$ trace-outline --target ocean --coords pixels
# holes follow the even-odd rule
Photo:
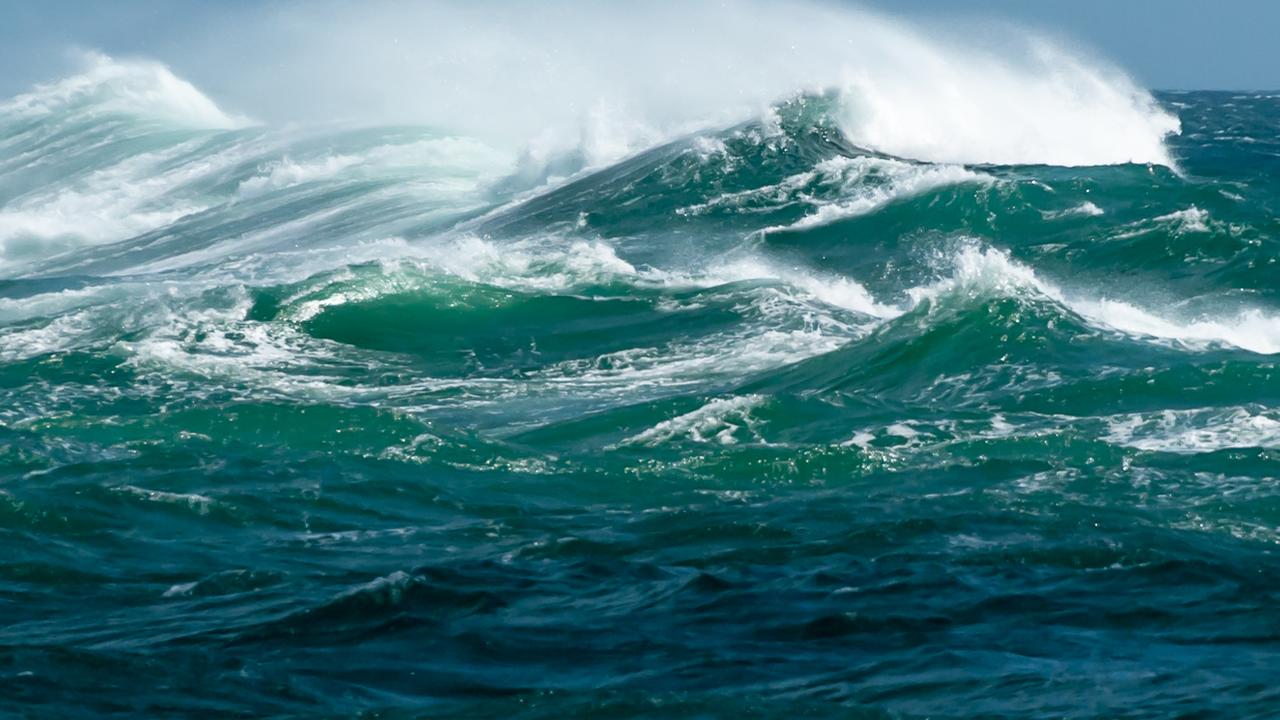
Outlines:
[[[513,152],[462,132],[414,125],[270,124],[239,117],[157,62],[94,57],[85,70],[0,103],[0,715],[19,717],[472,717],[1259,718],[1280,716],[1280,283],[1280,94],[1206,92],[1153,93],[1111,84],[1077,120],[985,130],[974,113],[857,122],[844,92],[800,91],[741,118],[619,146],[590,142],[552,153]]]

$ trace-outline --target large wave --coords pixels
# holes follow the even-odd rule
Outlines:
[[[214,129],[231,129],[249,124],[249,119],[224,112],[208,97],[187,81],[178,77],[164,64],[151,60],[118,60],[98,52],[79,53],[78,63],[83,69],[79,73],[57,81],[37,85],[30,91],[0,103],[0,114],[10,122],[21,120],[37,120],[49,125],[64,125],[76,120],[110,120],[114,115],[156,120],[179,127]]]
[[[1178,121],[1123,75],[1035,39],[1024,54],[1004,56],[936,37],[865,12],[812,5],[790,10],[762,37],[758,15],[774,13],[761,4],[733,3],[675,9],[588,10],[577,19],[598,31],[556,53],[556,92],[524,107],[518,85],[536,81],[505,64],[556,46],[563,6],[546,7],[524,34],[440,89],[425,81],[437,128],[325,123],[276,127],[228,113],[157,62],[86,56],[83,72],[0,104],[0,123],[13,131],[0,150],[8,176],[0,212],[0,255],[12,277],[97,276],[124,280],[56,288],[59,296],[9,303],[6,358],[17,359],[96,346],[118,333],[137,361],[265,375],[285,387],[316,387],[289,377],[346,345],[387,351],[408,333],[384,308],[401,305],[414,318],[477,302],[496,312],[503,293],[561,297],[633,294],[654,312],[704,315],[710,329],[695,337],[651,338],[652,346],[608,345],[592,365],[572,352],[551,363],[551,336],[540,337],[545,367],[498,358],[517,349],[492,339],[490,365],[520,367],[530,381],[521,392],[605,397],[638,383],[714,384],[822,354],[931,305],[969,297],[1047,301],[1072,322],[1190,349],[1230,346],[1267,354],[1280,349],[1276,320],[1265,310],[1237,302],[1230,311],[1154,312],[1142,294],[1111,298],[1076,282],[1068,291],[1007,251],[974,239],[970,216],[1062,222],[1107,216],[1097,195],[1057,200],[1048,184],[997,164],[1174,163],[1163,141]],[[848,229],[858,222],[891,222],[906,207],[913,222],[952,235],[942,263],[883,246],[882,267],[823,268],[827,255],[857,242]],[[502,117],[523,135],[515,147],[498,148],[468,134],[494,137],[492,122],[451,134],[491,101],[476,99],[476,72],[492,81],[485,92],[521,108]],[[466,57],[495,45],[500,22],[467,37],[420,43],[419,51]],[[669,26],[660,51],[628,45],[636,28]],[[571,163],[555,136],[586,117]],[[800,262],[777,249],[799,242],[830,243]],[[618,62],[633,70],[622,83],[602,81]],[[432,16],[461,24],[468,12],[450,7]],[[518,391],[489,379],[479,397]],[[494,317],[544,311],[541,300]],[[1155,228],[1182,214],[1163,212],[1146,221]],[[692,223],[695,246],[676,244]],[[719,29],[698,43],[686,33]],[[711,320],[727,312],[736,327]]]
[[[291,6],[236,24],[258,42],[237,42],[235,56],[209,49],[219,70],[247,80],[228,90],[237,101],[275,119],[349,118],[364,121],[425,123],[479,136],[510,147],[527,147],[535,157],[579,147],[590,165],[600,165],[700,127],[724,125],[750,116],[795,93],[833,91],[843,98],[841,122],[855,144],[919,160],[972,163],[1083,165],[1172,162],[1161,140],[1179,129],[1178,120],[1107,61],[1068,49],[1027,28],[1000,25],[914,26],[867,10],[818,2],[769,3],[752,0],[681,3],[601,4],[554,1],[493,11],[449,3],[359,5]]]

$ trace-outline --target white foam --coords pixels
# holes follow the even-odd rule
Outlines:
[[[857,430],[850,438],[836,444],[840,447],[856,447],[881,460],[892,461],[901,459],[905,453],[914,453],[920,451],[927,451],[946,441],[938,428],[929,424],[911,420],[904,420],[876,428],[865,428]]]
[[[723,139],[712,136],[699,136],[694,138],[693,143],[693,149],[700,161],[704,163],[708,161],[713,157],[722,157],[726,155],[728,151],[727,145]]]
[[[199,146],[196,141],[161,150],[140,154],[74,179],[70,183],[30,193],[0,208],[0,259],[27,256],[39,256],[76,246],[114,241],[162,227],[188,215],[208,209],[210,200],[181,193],[187,186],[242,161],[254,152],[254,145],[237,145],[215,153],[193,156],[170,168],[172,162],[189,154]]]
[[[1225,409],[1169,410],[1153,414],[1132,414],[1116,416],[1108,419],[1109,430],[1107,440],[1115,444],[1140,450],[1192,454],[1215,452],[1226,449],[1255,448],[1280,449],[1280,420],[1271,412],[1238,407]]]
[[[1242,310],[1232,315],[1186,320],[1170,319],[1125,302],[1099,299],[1077,301],[1071,304],[1071,308],[1101,325],[1134,335],[1168,340],[1191,346],[1229,345],[1261,354],[1280,354],[1280,317],[1255,309]]]
[[[1186,209],[1155,218],[1155,222],[1163,222],[1173,225],[1178,232],[1204,233],[1210,230],[1208,223],[1209,213],[1193,205]]]
[[[550,238],[500,245],[485,239],[468,235],[441,246],[424,246],[416,255],[428,266],[470,281],[530,290],[554,291],[610,282],[621,277],[639,278],[643,275],[632,265],[619,257],[611,246],[601,241],[576,240],[566,243]]]
[[[241,197],[254,197],[272,190],[276,190],[323,179],[328,179],[361,162],[359,157],[342,154],[329,156],[309,162],[297,163],[286,157],[262,168],[263,173],[240,182],[237,193]]]
[[[190,595],[197,586],[198,582],[187,582],[189,583],[176,584],[169,587],[161,596],[167,598],[186,596]]]
[[[406,592],[412,589],[413,585],[417,582],[413,576],[403,571],[394,571],[389,575],[378,577],[371,581],[348,589],[336,595],[333,599],[335,601],[364,596],[374,597],[381,604],[393,606],[401,601]]]
[[[426,272],[443,271],[474,282],[535,291],[561,291],[614,282],[658,288],[708,288],[733,282],[770,281],[828,306],[867,316],[869,323],[851,327],[826,316],[825,321],[848,336],[857,334],[876,322],[893,318],[928,300],[955,293],[971,296],[1034,294],[1058,303],[1095,326],[1137,337],[1165,341],[1194,348],[1228,345],[1263,354],[1280,353],[1280,317],[1252,307],[1219,316],[1180,317],[1158,313],[1131,302],[1066,290],[1040,277],[1032,268],[1012,259],[1008,252],[967,243],[949,258],[950,274],[933,283],[908,289],[908,302],[901,307],[879,301],[857,281],[800,267],[787,267],[752,256],[726,260],[698,271],[680,273],[637,267],[618,256],[613,248],[602,241],[541,241],[501,245],[469,235],[442,246],[417,247],[411,260]],[[401,279],[392,278],[305,301],[294,312],[295,319],[307,319],[328,306],[404,289]],[[783,314],[795,312],[794,301],[781,304]]]
[[[751,323],[738,332],[716,334],[693,341],[675,342],[659,347],[641,347],[610,353],[586,360],[559,363],[530,377],[546,383],[546,388],[554,393],[586,392],[594,396],[623,396],[632,401],[641,396],[663,395],[679,388],[689,391],[696,387],[728,378],[747,376],[835,350],[847,342],[853,335],[818,329],[774,330],[762,329],[760,324]]]
[[[845,277],[796,266],[789,267],[757,256],[744,256],[717,261],[704,267],[677,272],[637,266],[618,256],[616,249],[602,240],[564,240],[553,236],[503,244],[469,234],[443,243],[392,246],[398,257],[387,259],[384,278],[364,283],[359,290],[343,291],[342,296],[308,301],[297,309],[295,319],[310,318],[323,307],[352,300],[366,300],[385,293],[411,289],[416,281],[404,274],[413,272],[420,279],[440,271],[471,282],[531,291],[558,292],[617,282],[648,288],[711,288],[732,283],[759,281],[776,283],[830,306],[877,318],[897,317],[903,310],[876,301],[863,285]]]
[[[1179,235],[1190,233],[1206,233],[1212,231],[1214,223],[1208,212],[1193,205],[1185,209],[1128,224],[1129,229],[1111,236],[1116,239],[1124,239],[1136,237],[1159,230],[1163,230]]]
[[[467,237],[437,246],[403,246],[394,248],[402,256],[384,261],[378,273],[359,276],[349,272],[328,276],[285,299],[283,317],[302,322],[332,307],[399,292],[414,291],[438,281],[441,272],[486,285],[543,293],[576,292],[590,285],[619,282],[659,290],[673,288],[713,288],[746,280],[765,280],[772,284],[736,290],[736,311],[743,314],[744,324],[731,331],[654,347],[639,346],[588,359],[560,362],[528,375],[521,382],[525,396],[552,395],[563,398],[627,396],[631,398],[661,396],[680,386],[687,390],[719,379],[753,373],[830,351],[867,330],[883,315],[895,314],[895,309],[875,303],[861,286],[848,280],[810,276],[799,269],[781,270],[763,262],[746,260],[686,274],[632,266],[604,242],[542,240],[502,245],[481,238]],[[657,308],[663,312],[696,311],[703,299],[659,298]],[[488,386],[480,392],[485,397],[512,391],[509,387]],[[842,309],[868,316],[860,321],[838,312]]]
[[[858,431],[849,439],[839,444],[843,447],[857,447],[868,451],[872,446],[872,442],[877,438],[874,434],[864,431]]]
[[[765,398],[756,394],[714,399],[695,410],[661,422],[651,428],[622,441],[621,445],[636,445],[655,446],[682,437],[700,443],[716,442],[724,446],[738,443],[738,431],[746,429],[755,441],[761,440],[752,427],[755,423],[749,412],[767,402]]]
[[[461,176],[479,181],[496,178],[513,169],[511,157],[471,138],[444,136],[397,144],[380,145],[358,153],[339,153],[298,161],[286,156],[261,166],[258,174],[241,182],[236,193],[243,198],[255,197],[264,193],[308,183],[344,177],[368,177],[378,172],[415,170],[417,179],[435,179]]]
[[[920,432],[906,424],[902,423],[895,423],[886,427],[887,434],[905,439],[910,440],[920,435]]]
[[[0,355],[12,360],[96,343],[120,355],[145,378],[158,371],[173,382],[191,383],[192,393],[218,388],[235,395],[374,404],[387,402],[414,414],[452,407],[515,402],[598,405],[698,391],[732,377],[739,377],[833,350],[860,331],[833,303],[855,307],[872,302],[858,284],[833,278],[810,281],[810,290],[790,285],[779,274],[806,283],[804,272],[760,264],[685,273],[634,266],[604,242],[546,238],[508,245],[471,237],[430,245],[391,240],[354,246],[248,256],[180,281],[122,281],[85,290],[37,295],[32,301],[51,313],[64,313],[52,325],[18,330],[0,340]],[[549,365],[518,379],[416,377],[391,386],[362,384],[343,372],[347,362],[368,362],[348,346],[310,336],[293,322],[261,322],[245,319],[254,300],[247,284],[304,282],[294,297],[284,299],[283,319],[304,320],[333,305],[358,301],[438,282],[442,272],[488,285],[538,292],[574,292],[593,284],[619,282],[654,288],[714,287],[743,278],[768,280],[770,284],[726,290],[744,321],[729,331],[693,338],[677,338],[661,347],[636,346],[604,356]],[[676,296],[658,300],[659,312],[696,311],[700,301]],[[380,261],[382,268],[354,268],[334,274],[323,272],[336,265]],[[704,436],[723,443],[747,438],[740,431]],[[0,302],[0,313],[13,311],[20,322],[27,307]]]
[[[118,60],[99,53],[87,53],[81,57],[84,69],[81,73],[52,83],[36,86],[32,91],[0,104],[0,112],[28,116],[45,116],[75,108],[93,114],[108,114],[141,115],[197,128],[228,129],[248,125],[247,119],[224,113],[215,103],[186,81],[178,77],[162,64],[145,60]]]
[[[750,207],[753,211],[760,207],[779,209],[790,204],[801,203],[813,206],[814,211],[790,225],[766,228],[764,232],[793,229],[805,229],[824,225],[846,218],[868,214],[894,201],[911,197],[942,187],[965,183],[994,183],[991,176],[954,165],[928,165],[872,156],[837,156],[816,164],[813,170],[792,175],[777,183],[747,190],[722,194],[705,202],[681,208],[676,211],[679,215],[700,215],[717,209]]]
[[[1136,337],[1170,341],[1190,348],[1228,345],[1258,353],[1271,354],[1280,352],[1280,317],[1257,309],[1246,309],[1218,317],[1176,318],[1152,312],[1129,302],[1066,292],[1057,286],[1041,278],[1029,267],[1012,259],[1006,251],[967,245],[953,257],[954,274],[936,283],[912,289],[908,292],[914,303],[957,292],[973,295],[992,293],[1009,295],[1024,292],[1038,294],[1062,305],[1096,326],[1114,330]]]
[[[95,322],[99,317],[98,313],[89,310],[64,314],[43,325],[20,329],[0,328],[0,361],[14,362],[28,359],[51,353],[68,351],[84,343],[86,337],[101,327]]]
[[[0,298],[0,323],[15,324],[27,320],[49,317],[92,304],[102,304],[114,291],[97,285],[84,288],[63,290],[18,298]]]
[[[882,68],[845,68],[846,132],[853,142],[900,156],[939,162],[1077,166],[1134,163],[1175,165],[1164,143],[1165,136],[1181,131],[1177,117],[1161,109],[1152,97],[1119,72],[1084,60],[1039,39],[1031,39],[1020,61],[931,42],[906,34],[895,37],[892,52],[902,60],[885,73]]]
[[[1074,217],[1096,217],[1105,214],[1104,210],[1092,202],[1087,201],[1067,210],[1044,212],[1045,219],[1053,220]]]
[[[705,285],[758,280],[782,282],[832,306],[877,318],[893,318],[903,313],[901,309],[878,302],[863,285],[843,276],[825,274],[814,270],[798,267],[787,267],[756,257],[747,257],[727,261],[710,267],[702,275],[688,277],[687,282]]]
[[[951,274],[931,284],[908,289],[911,307],[947,294],[960,293],[970,296],[986,294],[1009,295],[1028,290],[1057,299],[1062,296],[1056,288],[1040,280],[1030,268],[1012,260],[1007,251],[982,247],[975,244],[966,244],[948,260],[952,270]]]
[[[770,228],[765,231],[784,229],[798,230],[822,226],[844,219],[868,214],[894,201],[911,197],[942,187],[964,183],[989,183],[994,181],[990,176],[953,165],[921,165],[874,157],[838,157],[819,163],[815,170],[822,176],[842,185],[842,198],[832,201],[815,201],[816,211],[783,228]],[[880,183],[868,184],[867,179],[873,173],[883,177]]]
[[[201,515],[207,515],[211,508],[218,504],[215,500],[207,496],[193,493],[179,493],[147,489],[132,485],[120,485],[111,489],[115,492],[139,498],[145,501],[185,506]]]
[[[705,202],[676,209],[678,215],[692,216],[701,215],[713,210],[723,208],[738,208],[748,204],[762,204],[766,206],[778,207],[794,202],[812,202],[801,190],[819,178],[817,171],[813,170],[791,175],[777,183],[751,189],[726,193],[710,199]]]

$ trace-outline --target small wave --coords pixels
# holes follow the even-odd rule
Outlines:
[[[788,225],[765,228],[763,232],[810,229],[872,212],[892,202],[922,194],[937,188],[965,183],[989,183],[994,181],[993,177],[958,166],[921,164],[870,156],[849,157],[838,156],[819,163],[813,170],[791,176],[779,183],[761,188],[723,195],[701,204],[682,209],[681,214],[700,214],[716,208],[761,204],[779,206],[799,202],[814,206],[813,212]]]
[[[715,399],[695,410],[662,422],[653,427],[623,441],[620,445],[639,445],[654,446],[682,436],[699,443],[716,442],[722,445],[731,445],[739,442],[739,436],[744,432],[757,442],[761,439],[754,429],[756,422],[750,415],[751,410],[764,404],[767,398],[757,395],[741,396]]]
[[[1093,202],[1086,201],[1086,202],[1066,210],[1058,211],[1051,211],[1043,213],[1046,220],[1055,220],[1073,217],[1096,217],[1104,215],[1105,211]]]
[[[893,201],[918,195],[937,188],[969,182],[983,183],[991,181],[990,177],[956,166],[907,166],[915,169],[906,172],[900,164],[887,186],[867,190],[857,194],[854,198],[819,205],[815,212],[782,229],[800,230],[826,225],[843,219],[867,214]]]
[[[444,136],[402,143],[378,145],[367,150],[356,150],[297,161],[287,156],[260,165],[258,174],[240,182],[236,195],[242,198],[256,197],[265,193],[323,180],[377,177],[388,172],[412,171],[415,179],[445,179],[451,177],[494,179],[511,170],[510,157],[472,138]]]
[[[218,501],[204,495],[193,493],[180,493],[148,489],[132,485],[123,485],[113,488],[114,492],[149,502],[185,507],[200,515],[207,515],[211,510],[219,505]]]
[[[1141,450],[1189,454],[1208,453],[1228,449],[1263,448],[1273,449],[1280,447],[1280,421],[1274,413],[1246,408],[1169,410],[1153,414],[1131,414],[1109,418],[1107,439],[1112,443]]]
[[[615,247],[601,240],[568,240],[552,237],[504,243],[469,235],[445,243],[390,246],[401,255],[383,260],[379,273],[353,284],[351,275],[328,276],[283,300],[288,319],[307,321],[325,308],[423,287],[439,272],[470,282],[534,292],[566,292],[619,283],[642,289],[663,290],[706,289],[736,283],[761,282],[782,285],[829,306],[875,318],[890,318],[901,314],[901,309],[878,302],[863,285],[849,278],[795,266],[788,267],[756,255],[728,258],[685,270],[669,270],[632,264],[618,255]]]
[[[1126,302],[1100,299],[1078,301],[1071,306],[1086,317],[1100,324],[1132,335],[1173,341],[1191,346],[1228,345],[1261,354],[1280,354],[1280,318],[1257,309],[1244,310],[1233,316],[1182,321],[1165,318]]]
[[[1136,337],[1175,342],[1184,346],[1201,347],[1227,345],[1262,354],[1280,353],[1280,316],[1270,315],[1258,309],[1244,309],[1231,316],[1179,319],[1159,315],[1129,302],[1069,293],[1041,278],[1028,266],[1013,260],[1006,251],[969,245],[953,258],[954,275],[933,284],[908,290],[914,304],[955,293],[971,295],[990,293],[1005,294],[1033,293],[1059,304],[1095,325]]]
[[[1188,232],[1201,233],[1209,231],[1209,213],[1197,207],[1192,207],[1155,218],[1153,221],[1172,224],[1179,232]]]
[[[83,347],[86,343],[102,342],[104,333],[113,330],[113,323],[107,320],[100,307],[68,312],[43,323],[0,330],[0,361],[15,362]]]
[[[162,595],[165,598],[202,598],[236,594],[255,591],[268,587],[281,581],[282,577],[279,573],[257,571],[246,569],[238,569],[218,572],[195,581],[171,585]]]
[[[1129,224],[1128,229],[1113,235],[1113,239],[1129,239],[1157,231],[1163,231],[1178,235],[1193,233],[1209,233],[1219,226],[1211,218],[1208,212],[1193,205],[1187,208]]]
[[[676,341],[661,347],[642,347],[604,354],[587,360],[562,362],[530,376],[535,392],[549,390],[562,394],[574,393],[603,398],[624,397],[633,402],[640,397],[663,396],[677,389],[688,391],[724,380],[770,370],[833,351],[848,341],[849,336],[810,328],[787,330],[762,329],[758,326],[748,326],[737,332],[721,333],[690,341]]]
[[[263,168],[263,173],[243,181],[238,186],[237,195],[243,198],[259,196],[269,191],[286,188],[313,181],[332,178],[350,168],[361,163],[361,158],[350,155],[333,155],[309,162],[297,163],[286,157]]]
[[[828,305],[875,318],[885,319],[895,317],[902,313],[901,309],[878,302],[863,285],[849,278],[797,267],[786,268],[758,257],[746,257],[711,266],[703,275],[685,278],[686,283],[696,283],[704,285],[748,281],[779,281],[799,290]],[[680,284],[677,280],[671,284]]]

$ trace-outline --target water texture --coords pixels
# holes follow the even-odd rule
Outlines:
[[[31,716],[701,717],[774,715],[884,718],[1275,717],[1280,711],[1280,369],[1280,94],[1157,93],[1110,85],[1095,112],[1116,134],[966,125],[947,143],[883,114],[890,95],[800,92],[746,118],[604,153],[587,146],[549,155],[514,154],[462,133],[419,127],[275,127],[235,116],[158,64],[95,57],[84,72],[0,103],[0,715]]]

